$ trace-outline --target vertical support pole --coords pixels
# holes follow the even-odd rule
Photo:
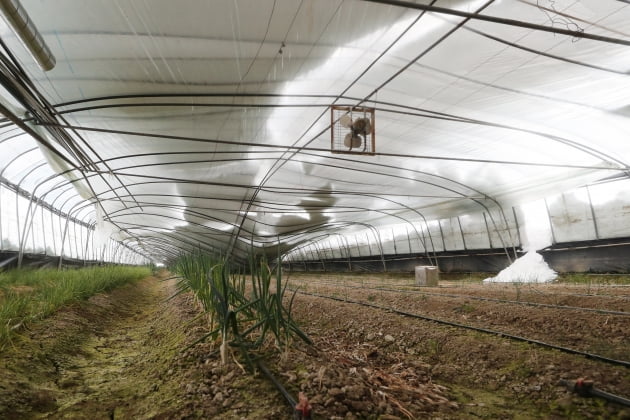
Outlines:
[[[84,230],[85,230],[84,226],[80,225],[79,228],[79,237],[80,249],[82,253],[80,255],[80,259],[83,261],[85,266],[85,259],[86,261],[84,250],[85,249],[83,245],[85,240],[84,235]]]
[[[340,249],[342,248],[344,249],[346,254],[346,258],[348,262],[349,271],[352,271],[351,258],[350,259],[349,247],[345,246],[342,239],[346,239],[340,236],[342,235],[337,235],[337,239],[340,245]]]
[[[555,232],[553,227],[552,218],[549,209],[548,204],[546,199],[545,197],[544,202],[546,211],[548,218],[550,229],[552,237],[552,244],[554,244],[556,243],[556,239]]]
[[[382,264],[383,266],[383,272],[387,272],[386,263],[384,255],[383,245],[381,237],[379,232],[376,228],[372,226],[371,230],[375,238],[376,245],[378,246]]]
[[[487,219],[486,213],[484,212],[483,211],[483,215],[486,228],[488,236],[490,249],[493,249],[493,245],[491,235],[488,224]]]
[[[422,251],[429,257],[429,253],[428,248],[426,244],[426,238],[424,230],[424,226],[420,223],[420,232],[421,236],[418,237],[418,241],[420,246],[422,247]],[[427,231],[428,229],[428,224],[427,226]],[[415,230],[415,225],[414,228]],[[416,231],[417,233],[417,228]],[[430,261],[430,256],[429,259]]]
[[[465,237],[459,216],[456,216],[457,219],[460,231],[463,244],[464,250],[467,250],[467,247]]]
[[[18,233],[21,238],[19,242],[18,255],[18,268],[20,268],[22,264],[23,254],[30,235],[31,235],[32,245],[32,249],[35,250],[35,234],[32,228],[36,215],[36,211],[38,203],[35,203],[35,207],[33,207],[34,201],[34,195],[31,195],[27,209],[24,224],[23,230],[21,235],[19,234],[20,230],[20,224],[18,220]],[[19,212],[19,204],[16,202]],[[16,199],[18,199],[17,194]],[[19,217],[19,213],[17,216]]]
[[[51,210],[50,215],[50,229],[52,233],[53,253],[53,255],[57,255],[57,248],[55,230],[54,216],[55,216]]]
[[[370,244],[369,236],[367,232],[366,233],[366,238],[368,247],[369,255],[370,256],[372,256],[373,255],[372,250]]]
[[[322,266],[322,270],[326,272],[326,268],[324,260],[326,259],[326,255],[323,246],[322,247],[322,252],[324,253],[324,257],[321,256],[319,248],[317,245],[317,243],[312,243],[311,246],[315,248],[318,258],[316,259],[319,259]],[[311,253],[313,256],[314,258],[314,255],[311,249]]]
[[[447,251],[446,250],[445,240],[443,230],[441,223],[441,219],[438,219],[438,224],[440,232],[442,242],[443,246],[443,251]]]
[[[16,189],[15,197],[16,215],[18,238],[18,247],[21,243],[22,244],[20,224],[20,220],[19,201],[19,195]],[[18,262],[18,269],[20,266],[20,262]]]
[[[393,228],[391,229],[392,233],[392,239],[394,250],[394,254],[397,255],[398,255],[397,249],[396,238],[395,233]]]
[[[358,257],[361,257],[360,246],[359,242],[358,244],[358,239],[356,235],[354,235],[355,240],[357,247],[357,248]]]
[[[86,238],[85,242],[84,261],[84,265],[87,265],[87,262],[89,258],[89,254],[88,252],[90,237],[91,230],[88,228],[86,228]]]
[[[596,216],[592,202],[590,191],[588,185],[584,188],[586,188],[589,204],[590,209],[593,222],[594,230],[596,239],[600,239]]]
[[[27,231],[30,235],[32,243],[32,248],[34,252],[36,249],[35,230],[33,227],[36,215],[36,208],[34,208],[33,211],[32,215],[30,217],[29,225],[30,225]]]
[[[520,230],[520,226],[518,220],[516,211],[514,206],[512,206],[512,210],[514,218],[518,241],[519,247],[523,248],[522,247],[522,240]]]
[[[349,270],[352,271],[352,266],[351,259],[352,259],[349,242],[345,236],[342,236],[342,237],[345,242],[347,253],[348,258]]]
[[[409,230],[407,226],[408,225],[405,225],[407,240],[408,240],[409,254],[412,254],[412,247],[410,238],[409,234]]]
[[[58,265],[58,269],[61,270],[62,266],[63,259],[63,255],[64,247],[66,239],[69,226],[69,218],[66,218],[66,222],[62,237],[61,247],[60,252]]]
[[[305,272],[308,272],[308,267],[306,261],[306,255],[304,251],[302,250],[300,250],[300,252],[302,255],[302,259],[304,267]]]
[[[74,244],[74,249],[78,260],[80,257],[80,255],[78,251],[78,240],[76,231],[77,225],[77,223],[72,221],[74,238],[73,242]]]
[[[42,235],[44,251],[44,254],[46,257],[47,253],[47,247],[46,230],[44,222],[44,207],[42,206],[40,207],[41,223]]]
[[[60,236],[62,239],[60,246],[60,254],[62,253],[64,246],[63,235],[64,237],[64,226],[63,221],[61,216],[59,215],[57,218]]]

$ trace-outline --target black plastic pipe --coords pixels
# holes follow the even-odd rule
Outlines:
[[[462,298],[474,300],[529,306],[550,308],[554,309],[571,310],[588,312],[592,312],[609,315],[626,316],[630,316],[630,312],[618,311],[604,309],[592,308],[564,305],[558,305],[535,302],[510,300],[491,298],[461,294],[452,294],[432,292],[428,292],[411,289],[400,289],[381,287],[349,286],[345,285],[341,287],[338,283],[330,282],[317,282],[327,285],[345,288],[358,289],[373,290],[397,293],[407,293],[453,298]]]
[[[0,268],[5,266],[18,259],[18,255],[15,255],[1,262],[0,263]]]
[[[296,409],[297,402],[289,393],[284,387],[272,374],[261,360],[257,360],[257,365],[261,372],[269,379],[282,395],[289,406],[293,414],[293,419],[300,419],[302,418],[299,413]]]
[[[313,296],[342,302],[355,304],[391,312],[400,315],[430,321],[441,324],[485,333],[518,341],[539,345],[539,346],[549,348],[599,361],[614,365],[623,366],[630,369],[630,361],[618,360],[599,355],[589,353],[578,350],[547,343],[538,340],[510,334],[502,332],[444,320],[397,310],[393,308],[363,302],[311,293],[290,289],[291,290],[301,294]]]
[[[581,396],[588,397],[599,397],[621,405],[630,406],[630,399],[618,395],[612,394],[594,387],[594,382],[590,380],[586,380],[582,378],[572,381],[562,379],[558,382],[566,387],[571,391],[576,393]]]

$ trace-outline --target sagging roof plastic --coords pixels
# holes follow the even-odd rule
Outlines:
[[[491,246],[519,246],[516,206],[590,185],[593,195],[600,180],[617,180],[618,214],[622,214],[630,155],[628,99],[630,95],[630,5],[620,1],[473,1],[401,2],[346,0],[219,0],[213,1],[25,0],[21,3],[57,60],[54,69],[44,72],[7,24],[0,29],[3,44],[1,104],[6,118],[0,133],[0,182],[44,205],[153,261],[164,262],[185,251],[199,248],[244,257],[249,250],[279,244],[288,256],[302,245],[337,236],[362,236],[371,231],[390,232],[394,241],[400,230],[439,234],[431,247],[475,247],[474,235],[483,214]],[[331,105],[374,108],[375,155],[331,153]],[[9,239],[11,204],[2,206],[5,243],[36,242],[20,224],[28,223],[30,213],[18,221],[17,238]],[[583,239],[630,234],[626,228],[594,233],[578,223],[578,229],[564,228]],[[556,214],[573,211],[565,203]],[[591,210],[599,204],[587,198]],[[432,6],[465,13],[454,14]]]

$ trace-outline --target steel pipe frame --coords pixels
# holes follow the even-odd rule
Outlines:
[[[45,146],[67,163],[73,168],[66,172],[72,172],[77,169],[76,165],[62,155],[44,139],[37,133],[27,126],[16,116],[10,112],[7,108],[0,104],[0,111],[10,120],[39,143]],[[34,198],[37,187],[36,187],[33,194],[27,192],[26,195],[31,197],[31,205],[33,196]],[[24,253],[22,251],[20,254],[19,264],[21,265],[21,257]],[[88,180],[86,179],[89,188],[94,192]],[[18,225],[18,236],[20,236],[19,227]],[[16,199],[16,206],[20,202]],[[103,181],[109,186],[107,180]],[[21,238],[19,238],[19,242],[22,243]],[[18,194],[18,190],[16,190],[16,194]],[[17,213],[19,216],[19,208]]]
[[[384,270],[387,271],[386,266],[382,244],[380,234],[376,228],[372,225],[366,223],[358,222],[338,222],[347,225],[360,225],[368,228],[368,230],[371,230],[374,237],[376,241],[376,245],[378,246],[380,252],[381,260]],[[334,233],[326,233],[324,234],[328,237],[334,235]],[[309,239],[305,240],[310,243],[311,242],[316,242]],[[291,249],[295,249],[298,245],[297,244]],[[368,238],[368,246],[369,244],[369,236]]]
[[[603,36],[587,33],[583,31],[577,31],[541,25],[528,22],[511,19],[503,18],[487,15],[483,15],[477,12],[469,12],[423,4],[400,0],[361,0],[361,1],[418,10],[440,14],[462,17],[468,19],[485,21],[498,24],[518,27],[568,36],[576,38],[583,38],[603,42],[630,46],[630,41],[622,39]]]
[[[167,233],[163,232],[164,228],[153,226],[142,225],[136,226],[133,225],[125,228],[127,232],[139,230],[152,232],[156,234],[160,234],[166,237],[173,239],[178,238],[177,240],[192,246],[192,250],[199,248],[204,244],[204,248],[209,248],[211,253],[217,253],[220,248],[212,242],[208,242],[206,238],[201,239],[196,236],[201,234],[194,232],[187,232],[175,231],[172,233]],[[137,235],[136,238],[144,240],[145,235]],[[244,260],[246,256],[240,257],[236,256],[239,260]],[[213,238],[214,242],[222,243],[214,238]]]
[[[22,44],[29,52],[43,71],[48,71],[54,68],[56,62],[55,58],[31,19],[29,17],[27,13],[18,0],[0,0],[0,8],[5,18]]]
[[[25,217],[21,238],[18,234],[19,240],[19,252],[18,267],[21,267],[22,257],[24,251],[24,247],[27,239],[28,233],[30,230],[34,221],[35,210],[31,216],[30,213],[33,196],[31,196],[27,210],[26,219]],[[17,186],[20,189],[22,189],[21,185],[24,180],[33,172],[38,169],[47,165],[46,161],[36,165],[30,170],[18,181]],[[20,229],[19,216],[19,210],[18,213],[18,230]]]
[[[391,214],[376,210],[367,209],[363,209],[363,210],[368,211],[373,211],[382,212],[384,214],[391,216],[400,218],[408,223],[412,223],[408,221],[400,216],[395,215],[391,215]],[[138,185],[136,184],[131,184],[134,185]],[[222,221],[225,223],[227,222]]]
[[[508,257],[509,259],[509,255],[508,253]]]
[[[497,201],[486,195],[485,198],[492,200],[499,208],[509,236],[512,236],[508,227],[507,229],[508,224],[503,210]],[[410,179],[417,182],[427,183],[436,187],[445,189],[449,191],[457,193],[456,191],[450,188],[437,184],[429,183],[426,181],[422,181],[411,178],[397,176],[395,177],[401,178]],[[510,255],[505,245],[505,242],[499,230],[496,226],[494,219],[489,211],[493,223],[501,241],[506,252],[507,257],[511,261]],[[466,185],[460,183],[451,179],[444,177],[438,177],[449,181],[460,185],[468,189],[475,191],[474,189]],[[378,173],[370,171],[364,171],[383,176],[395,176],[390,174]],[[410,170],[410,171],[430,176],[437,176],[435,175],[420,171],[416,171]],[[132,166],[131,168],[143,167],[150,166],[154,166],[157,164],[151,164],[147,165],[140,165]],[[483,207],[488,211],[490,210],[479,201],[475,201]],[[191,163],[185,161],[183,162],[178,162],[175,164],[187,163]],[[302,163],[311,164],[310,162],[298,161]],[[193,161],[192,163],[199,163],[201,161]],[[350,159],[337,158],[343,160],[348,160]],[[118,158],[110,159],[107,161],[110,161]],[[480,194],[484,194],[482,192],[476,191]],[[462,195],[462,199],[466,197],[465,195]],[[235,152],[227,152],[230,153],[237,153]],[[152,155],[150,154],[142,154],[145,155]],[[172,164],[170,163],[162,163],[165,164]],[[509,242],[512,242],[511,237]],[[352,170],[356,172],[356,169]],[[514,251],[515,255],[516,253],[515,249]],[[381,165],[384,166],[389,166],[387,165]],[[427,229],[428,233],[430,231]],[[427,248],[425,245],[425,249]],[[426,218],[425,221],[426,224]]]
[[[589,186],[587,184],[585,187],[587,194],[589,205],[590,210],[593,222],[593,225],[596,239],[600,239],[599,231],[598,227],[597,220],[590,192]]]
[[[384,112],[450,121],[456,123],[474,124],[530,134],[557,142],[585,153],[599,160],[614,162],[618,167],[583,165],[555,164],[528,162],[491,160],[404,154],[382,153],[376,153],[375,156],[381,156],[473,162],[490,164],[517,165],[566,168],[611,170],[616,171],[630,170],[627,164],[617,158],[608,155],[603,152],[578,143],[572,140],[555,135],[522,128],[444,113],[392,103],[370,100],[370,103],[380,104],[403,109],[407,109],[429,113],[425,114],[401,111],[385,108],[377,108],[380,112]],[[114,134],[190,141],[239,146],[279,149],[286,152],[290,151],[307,152],[330,152],[326,149],[271,144],[213,139],[185,136],[164,135],[153,133],[106,129],[102,129],[94,127],[63,125],[55,124],[61,128],[83,131],[100,132]],[[137,98],[152,97],[151,95],[130,95]],[[217,94],[221,96],[230,96],[230,94]],[[257,97],[266,97],[266,95],[253,95]],[[360,101],[360,98],[347,98]],[[187,95],[178,95],[184,97]]]
[[[426,220],[422,214],[416,210],[409,207],[401,204],[393,200],[387,199],[383,197],[375,195],[367,194],[359,194],[366,196],[379,199],[386,200],[401,206],[406,207],[410,210],[421,216],[424,221],[426,226]],[[175,181],[187,183],[197,183],[189,180],[179,180],[171,179],[171,182]],[[390,216],[401,218],[404,222],[411,223],[405,219],[400,216],[382,212]],[[242,188],[250,188],[251,186],[240,185],[234,184],[228,184],[233,187],[238,186]],[[431,235],[429,230],[427,229],[431,243],[433,243]],[[419,238],[420,238],[420,235],[412,224]],[[207,182],[198,182],[202,184],[207,184]],[[486,206],[480,203],[484,208],[488,208]],[[125,174],[127,175],[134,176],[136,175],[131,174]],[[135,176],[137,177],[144,177],[146,176]],[[128,186],[135,185],[137,184],[131,184]],[[426,245],[424,249],[427,249]],[[318,189],[314,191],[319,191]],[[420,240],[424,243],[422,239]]]
[[[203,245],[212,253],[219,253],[216,251],[221,249],[214,246],[215,245],[190,235],[186,235],[181,232],[168,233],[160,232],[164,229],[160,227],[153,227],[141,226],[139,227],[133,227],[127,228],[127,231],[141,229],[154,233],[158,238],[158,235],[162,235],[163,237],[167,237],[173,240],[183,243],[188,246],[189,252],[199,249]],[[135,240],[144,242],[147,235],[140,237],[134,237]],[[242,260],[246,260],[244,256]]]
[[[423,56],[436,45],[461,26],[472,16],[477,15],[479,11],[488,6],[491,2],[488,2],[474,13],[467,16],[465,20],[460,23],[430,47],[410,62],[408,66],[415,62]],[[298,152],[293,152],[290,158],[283,158],[277,162],[278,166],[269,170],[261,183],[262,185],[272,176],[288,161]],[[395,74],[395,75],[391,77],[383,84],[379,88],[375,89],[372,93],[362,100],[363,103],[370,97],[374,95],[377,91],[407,68],[404,67]],[[253,195],[249,200],[249,203],[245,212],[245,216],[252,205],[253,201],[256,197],[260,188],[260,185]],[[298,139],[294,144],[294,145],[304,137],[315,123],[318,120],[323,116],[320,116]],[[320,133],[305,144],[304,148],[313,141],[313,139],[318,137]],[[507,256],[511,262],[511,258],[504,244],[504,248]],[[240,224],[242,228],[245,219],[243,218]],[[227,251],[230,252],[231,248]],[[501,213],[505,216],[503,212]],[[240,233],[240,228],[238,234]]]
[[[63,250],[66,238],[68,226],[71,220],[73,223],[73,228],[75,231],[75,239],[76,237],[76,225],[78,224],[89,230],[94,228],[85,222],[78,219],[79,218],[71,214],[76,211],[77,215],[92,203],[80,201],[79,200],[71,209],[69,213],[64,217],[66,221],[65,228],[63,229],[63,233],[59,258],[59,268],[61,268],[63,259]],[[80,254],[75,241],[75,248],[78,258],[80,258]],[[61,205],[60,209],[63,209],[64,205],[73,197],[70,197]],[[59,199],[63,194],[63,193],[56,197],[52,204],[53,208],[55,201]],[[45,182],[51,179],[47,178],[44,182],[38,184],[35,190]],[[41,198],[43,203],[43,198],[48,192]],[[69,189],[63,192],[72,191]],[[91,213],[94,210],[89,209]],[[62,184],[54,188],[57,188],[63,184]],[[76,206],[82,206],[78,208],[78,210]],[[87,248],[87,241],[86,243],[86,250]],[[53,233],[54,235],[54,228]]]
[[[2,78],[2,84],[35,118],[35,123],[44,126],[47,131],[63,149],[86,168],[98,169],[77,142],[65,129],[49,125],[47,123],[55,125],[58,121],[51,105],[30,80],[17,61],[8,62],[4,56],[0,54],[0,62],[3,66],[0,70],[0,75],[7,76]],[[32,137],[36,141],[50,150],[72,168],[77,169],[77,165],[54,147],[42,136],[24,123],[24,121],[0,103],[0,111],[5,117]],[[69,129],[97,158],[101,159],[99,155],[83,137],[75,130]],[[59,119],[65,124],[69,123],[61,114]],[[104,183],[111,187],[110,183],[105,177],[101,177]],[[94,193],[90,183],[86,180],[89,189]],[[3,43],[6,52],[10,55],[9,51]],[[120,184],[124,187],[123,183],[116,177]],[[9,72],[9,76],[5,75],[5,70]],[[23,89],[15,89],[17,85]],[[10,75],[17,75],[17,79]],[[84,172],[79,169],[80,174]],[[112,170],[106,165],[107,169]]]
[[[55,206],[56,201],[62,197],[66,192],[70,191],[74,191],[73,184],[74,180],[72,181],[67,181],[63,180],[57,183],[57,185],[53,187],[37,200],[36,205],[44,203],[44,197],[53,191],[69,184],[69,187],[55,198],[50,205],[50,208],[57,209]],[[68,214],[63,214],[63,208],[69,200],[74,197],[70,197],[64,201],[64,202],[58,209],[56,214],[60,217],[65,217],[67,222],[70,216],[74,224],[78,223],[85,227],[90,226],[85,222],[77,219]],[[47,182],[52,180],[62,175],[63,174],[56,174],[48,177],[36,185],[30,197],[29,211],[36,193],[37,189],[43,185]],[[62,239],[60,254],[63,252],[63,244],[66,239]],[[79,201],[73,208],[77,205],[83,203],[83,201]],[[60,267],[62,263],[62,258],[61,258],[59,263]],[[72,171],[68,171],[64,173],[71,172]],[[86,202],[90,205],[92,203]],[[54,228],[53,233],[54,235]],[[56,250],[56,243],[55,248]],[[21,263],[21,257],[20,260]]]
[[[507,218],[506,220],[504,216],[504,221],[507,225]],[[509,259],[509,253],[506,252],[506,256],[507,254]],[[510,234],[509,229],[506,230],[508,230],[508,234]],[[501,238],[502,242],[503,242],[502,236]],[[501,211],[503,214],[502,208]],[[494,224],[494,221],[493,222]],[[499,234],[500,236],[500,233]]]
[[[244,213],[244,216],[246,216],[250,209],[260,190],[269,179],[274,175],[303,148],[307,146],[324,132],[320,132],[313,137],[297,150],[291,153],[290,156],[285,158],[284,155],[274,163],[263,178],[250,198]],[[469,19],[468,17],[457,25],[410,62],[408,65],[404,67],[388,79],[367,96],[357,103],[359,106],[373,96],[381,89],[413,63],[417,61],[465,23]],[[365,75],[365,74],[388,50],[392,48],[409,29],[423,16],[424,11],[396,40],[387,47],[385,51],[370,64],[340,95],[344,94]],[[297,145],[310,131],[315,125],[325,114],[325,111],[319,116],[313,122],[298,138],[293,144],[293,146]],[[246,218],[244,217],[240,221],[239,230],[235,233],[234,238],[238,237]],[[493,1],[490,1],[476,11],[478,13],[488,6]],[[234,242],[232,241],[228,250],[228,254],[231,253]],[[241,206],[242,211],[245,204],[245,198]],[[333,101],[333,104],[337,102],[338,98]],[[383,263],[385,267],[384,258]]]
[[[34,147],[23,151],[19,153],[8,162],[0,171],[0,180],[5,179],[4,174],[7,169],[15,162],[20,158],[30,152],[38,148]],[[22,240],[21,239],[19,214],[19,209],[16,209],[17,224],[18,238],[18,247],[21,247]],[[12,139],[18,138],[27,134],[23,133],[18,133],[0,141],[0,144]],[[17,188],[20,189],[20,185],[24,178],[17,184]],[[21,259],[18,259],[18,266],[20,266]],[[17,196],[16,194],[16,204],[17,202]],[[1,226],[0,231],[1,233]]]

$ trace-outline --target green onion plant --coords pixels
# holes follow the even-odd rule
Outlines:
[[[234,267],[225,257],[208,255],[200,252],[195,252],[180,256],[172,269],[182,277],[178,285],[178,293],[188,290],[193,291],[202,308],[209,314],[210,332],[191,345],[194,345],[210,337],[215,340],[221,338],[219,350],[222,362],[227,363],[227,346],[237,347],[251,371],[255,367],[250,352],[265,347],[269,335],[274,338],[275,347],[281,349],[289,346],[293,337],[297,337],[311,345],[311,341],[292,318],[291,311],[294,295],[291,298],[287,308],[283,303],[287,285],[282,283],[281,263],[279,263],[272,269],[265,257],[250,257],[249,267]]]

